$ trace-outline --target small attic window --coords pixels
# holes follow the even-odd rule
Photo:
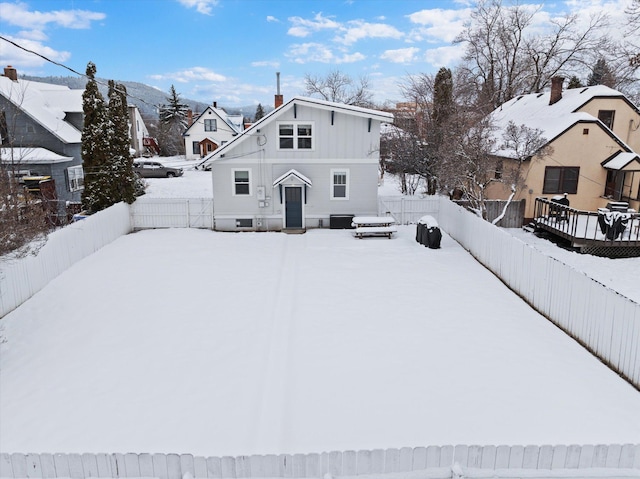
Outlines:
[[[588,128],[584,128],[583,131],[583,135],[587,135],[589,134],[589,130]]]

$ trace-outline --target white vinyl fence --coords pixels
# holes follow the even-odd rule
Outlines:
[[[131,221],[133,229],[164,228],[201,228],[214,229],[213,208],[213,198],[169,198],[165,199],[153,198],[147,198],[143,196],[138,198],[130,207],[131,213]]]
[[[131,230],[128,204],[119,203],[94,215],[65,227],[50,234],[46,243],[37,254],[10,261],[0,262],[0,319],[39,291],[53,279],[77,262],[123,235],[128,234]]]
[[[444,230],[529,304],[586,347],[613,369],[640,389],[640,305],[556,259],[548,257],[501,229],[495,227],[447,199],[442,199],[437,221]]]
[[[585,346],[618,373],[640,389],[640,305],[557,260],[550,258],[443,197],[403,198],[384,197],[380,199],[380,214],[393,214],[400,223],[413,223],[426,214],[434,216],[445,231],[533,307]],[[133,205],[119,204],[51,234],[47,243],[37,255],[6,263],[0,263],[0,317],[4,316],[41,289],[51,280],[78,261],[119,237],[135,229],[165,227],[213,228],[213,208],[211,199],[165,199],[139,198]]]
[[[4,479],[45,478],[140,478],[183,479],[191,476],[196,479],[213,478],[312,478],[388,474],[392,477],[430,478],[495,477],[507,478],[528,477],[598,478],[640,477],[640,444],[621,445],[521,446],[440,446],[299,454],[227,457],[202,457],[185,454],[0,454],[0,477]]]
[[[396,196],[379,197],[379,204],[378,208],[380,216],[393,216],[397,223],[403,225],[416,224],[421,217],[426,215],[430,215],[437,218],[440,208],[441,197],[437,196],[416,197],[404,196],[400,197]]]

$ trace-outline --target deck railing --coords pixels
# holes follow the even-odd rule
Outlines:
[[[592,246],[609,247],[640,247],[640,214],[631,210],[625,212],[602,209],[598,212],[579,210],[546,198],[539,197],[535,199],[534,221],[536,228],[547,230],[570,241],[572,246],[580,248]]]

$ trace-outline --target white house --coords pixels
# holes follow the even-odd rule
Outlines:
[[[186,159],[191,160],[202,158],[229,142],[243,131],[243,115],[228,115],[223,109],[217,108],[217,104],[214,102],[213,106],[208,106],[203,113],[198,116],[195,120],[191,121],[189,125],[183,134],[185,145]]]
[[[139,110],[135,105],[128,105],[130,133],[130,140],[131,148],[135,151],[134,156],[139,157],[146,153],[148,149],[146,142],[149,138],[149,132],[146,126]]]
[[[255,123],[232,140],[206,157],[200,165],[212,170],[215,229],[224,231],[253,230],[259,231],[290,230],[331,226],[331,222],[352,215],[377,215],[377,189],[381,122],[393,122],[393,115],[380,111],[308,98],[295,97]]]

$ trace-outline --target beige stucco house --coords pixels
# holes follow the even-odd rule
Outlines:
[[[571,207],[583,210],[594,211],[612,201],[627,201],[630,207],[639,210],[640,204],[640,109],[621,93],[602,85],[567,90],[562,91],[562,78],[554,78],[551,91],[519,96],[503,104],[491,114],[492,122],[496,129],[496,136],[498,143],[502,131],[511,122],[540,130],[551,152],[543,157],[535,156],[524,164],[524,184],[515,199],[526,199],[525,218],[533,218],[535,198],[567,194]],[[496,199],[507,199],[508,191],[500,184],[495,184],[488,191],[489,196]],[[499,155],[505,168],[509,168],[509,158],[516,157],[507,151],[501,151]]]

